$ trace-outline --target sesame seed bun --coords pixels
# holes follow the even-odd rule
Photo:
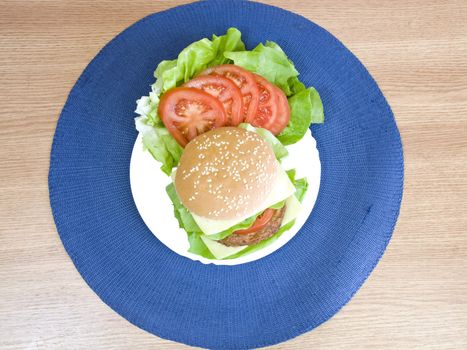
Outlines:
[[[235,127],[222,127],[202,134],[188,143],[183,152],[175,177],[175,189],[181,201],[192,213],[209,219],[222,220],[241,218],[255,214],[265,200],[272,189],[271,185],[276,179],[278,171],[278,165],[272,148],[256,133]]]

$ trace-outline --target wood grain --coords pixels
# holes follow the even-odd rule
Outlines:
[[[329,30],[357,55],[376,79],[392,107],[402,134],[405,156],[405,190],[401,213],[391,244],[377,268],[352,301],[331,320],[312,332],[271,348],[284,350],[301,349],[467,349],[467,1],[399,1],[322,1],[275,0],[270,3],[301,14]],[[141,17],[185,2],[181,1],[72,1],[46,0],[16,1],[2,0],[0,9],[0,348],[5,349],[189,349],[182,345],[155,337],[131,325],[99,300],[78,274],[64,250],[55,229],[49,206],[47,180],[50,147],[57,119],[68,92],[86,65],[107,41]]]

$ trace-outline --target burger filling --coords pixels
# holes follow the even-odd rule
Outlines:
[[[268,209],[264,212],[272,211],[272,216],[264,224],[257,228],[252,230],[248,230],[248,229],[236,231],[230,235],[223,239],[218,242],[223,244],[227,246],[237,246],[254,245],[270,237],[276,233],[280,227],[285,213],[286,207],[284,206],[280,209]],[[255,221],[261,220],[261,216]]]

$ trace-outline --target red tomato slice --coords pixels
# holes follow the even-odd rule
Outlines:
[[[243,110],[242,93],[235,83],[234,83],[229,79],[219,75],[204,75],[193,79],[184,84],[183,86],[200,89],[217,98],[223,105],[228,119],[226,125],[237,126],[243,121]]]
[[[277,136],[288,124],[290,117],[290,111],[287,99],[284,93],[274,85],[259,75],[255,75],[260,94],[259,104],[257,112],[252,118],[245,120],[254,126],[267,129]]]
[[[199,74],[201,75],[216,74],[221,75],[231,80],[240,88],[243,98],[243,120],[250,118],[255,114],[258,107],[259,99],[259,93],[258,88],[252,73],[238,66],[230,64],[227,64],[209,68]]]
[[[264,228],[269,222],[272,218],[276,211],[276,209],[267,208],[262,214],[261,214],[257,217],[252,226],[246,229],[234,231],[235,234],[245,234],[249,233],[256,232]]]
[[[271,124],[271,120],[278,114],[278,110],[276,100],[276,91],[273,85],[263,78],[258,75],[254,75],[259,91],[259,103],[258,108],[256,113],[245,121],[256,127],[266,128],[266,125]]]
[[[199,89],[183,87],[178,87],[168,91],[161,97],[158,109],[159,116],[166,127],[179,144],[183,147],[191,140],[200,134],[205,132],[225,125],[227,118],[222,104],[218,99]]]
[[[281,89],[274,85],[273,85],[276,91],[277,104],[278,108],[278,114],[276,120],[274,120],[274,125],[267,125],[267,128],[276,135],[283,131],[288,124],[290,119],[290,107],[287,98],[285,94]]]

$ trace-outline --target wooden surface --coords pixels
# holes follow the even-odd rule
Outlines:
[[[269,2],[304,15],[329,30],[359,57],[376,79],[392,107],[402,135],[405,157],[405,192],[400,216],[393,238],[385,255],[369,279],[349,304],[331,320],[313,331],[272,348],[280,349],[467,349],[467,1],[320,1],[277,0]],[[47,181],[50,147],[58,115],[72,86],[86,65],[111,38],[141,17],[186,1],[18,1],[0,0],[0,349],[189,349],[182,345],[157,338],[131,325],[99,300],[78,274],[61,244],[54,225],[49,205]]]

